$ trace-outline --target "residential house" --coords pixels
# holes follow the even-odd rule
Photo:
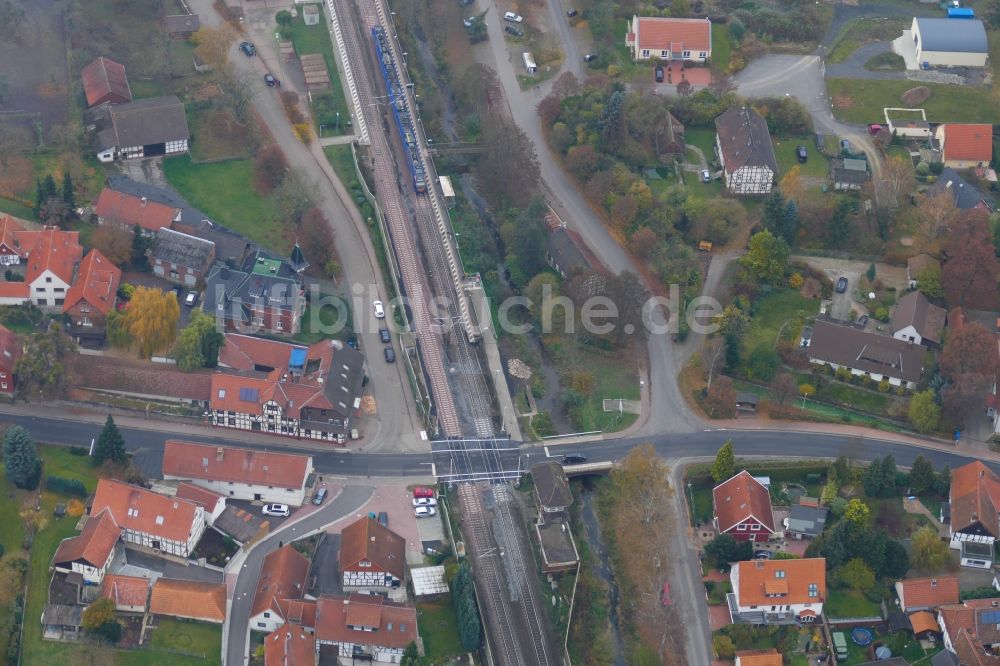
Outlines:
[[[915,17],[912,22],[910,31],[916,51],[916,61],[921,68],[938,67],[985,67],[988,58],[989,50],[986,32],[983,23],[977,19],[958,20],[947,18],[937,18]]]
[[[672,160],[674,155],[683,155],[686,149],[684,125],[668,110],[665,117],[658,127],[654,136],[654,141],[659,159],[664,163]]]
[[[220,364],[239,363],[234,359],[241,355],[231,349],[234,345],[245,351],[252,345],[254,359],[284,358],[284,361],[262,360],[240,375],[213,374],[210,399],[212,425],[245,430],[257,430],[294,437],[333,442],[344,444],[350,434],[354,417],[359,408],[364,374],[364,356],[336,340],[324,340],[307,348],[275,341],[250,343],[254,338],[231,335],[220,352]],[[266,346],[271,350],[256,357],[257,351]]]
[[[145,613],[148,607],[148,600],[151,583],[149,578],[125,575],[109,574],[104,579],[101,589],[101,597],[110,599],[114,602],[116,611],[122,612]]]
[[[339,559],[344,591],[361,591],[384,592],[401,586],[405,577],[405,539],[370,517],[363,517],[342,529]]]
[[[88,108],[106,104],[120,104],[132,102],[132,95],[127,79],[124,65],[105,57],[101,56],[92,61],[81,70],[81,77]]]
[[[296,550],[292,544],[288,544],[265,556],[250,610],[249,627],[255,631],[272,632],[284,624],[287,619],[284,613],[290,600],[302,600],[306,593],[310,567],[310,561]]]
[[[189,287],[194,287],[203,281],[215,259],[215,244],[210,241],[169,229],[161,229],[156,238],[150,252],[149,258],[153,273],[172,282]]]
[[[210,583],[171,579],[159,577],[153,585],[149,605],[149,614],[160,615],[220,624],[225,621],[227,604],[227,589],[225,583]]]
[[[204,531],[206,524],[204,509],[194,503],[175,497],[168,497],[143,488],[108,479],[101,479],[98,483],[91,510],[91,515],[99,515],[105,508],[109,510],[115,522],[121,528],[124,541],[173,555],[187,557],[194,548]]]
[[[182,14],[178,15],[168,15],[164,19],[165,30],[171,39],[189,39],[196,32],[200,29],[200,17],[196,14]]]
[[[911,257],[907,259],[907,277],[909,289],[917,289],[919,285],[919,275],[929,270],[940,272],[940,264],[938,260],[924,253]]]
[[[951,508],[950,541],[951,548],[961,550],[961,566],[992,569],[994,544],[1000,532],[1000,477],[982,462],[976,461],[952,470],[949,503]]]
[[[733,592],[726,596],[732,621],[757,624],[813,623],[822,614],[826,593],[826,570],[824,558],[804,558],[788,560],[755,560],[738,562],[733,565],[730,576]]]
[[[744,469],[713,489],[713,525],[719,532],[729,534],[739,541],[767,541],[770,535],[776,531],[769,492],[767,488]]]
[[[716,119],[716,150],[723,167],[726,187],[730,193],[741,195],[768,194],[778,174],[778,167],[766,122],[762,116],[750,107],[733,106]]]
[[[541,513],[556,513],[565,511],[573,502],[573,498],[563,466],[558,461],[549,460],[532,466],[530,471],[533,480],[536,503]]]
[[[948,192],[953,198],[955,207],[960,210],[980,210],[991,214],[995,209],[995,203],[972,184],[968,183],[960,174],[948,166],[940,174],[927,192],[928,196],[935,196],[943,192]]]
[[[598,295],[605,291],[607,270],[601,262],[590,250],[579,234],[560,223],[549,224],[550,231],[546,243],[546,260],[550,267],[557,272],[565,279],[586,275],[584,289],[587,295]]]
[[[762,649],[739,651],[735,653],[735,666],[783,666],[782,656],[775,648],[769,649]]]
[[[931,349],[940,349],[946,316],[946,309],[930,303],[926,297],[919,291],[912,291],[903,296],[895,305],[890,322],[890,328],[894,339],[925,346]]]
[[[825,528],[829,512],[826,507],[806,505],[800,503],[791,505],[785,531],[786,534],[796,539],[809,539],[818,537]]]
[[[0,305],[17,305],[29,301],[44,309],[63,308],[66,292],[72,283],[77,266],[82,258],[83,251],[77,231],[63,231],[54,227],[45,227],[40,230],[28,230],[14,217],[0,213],[0,266],[16,275],[12,280],[0,282]]]
[[[420,642],[415,608],[387,601],[380,595],[351,594],[350,596],[325,596],[318,599],[315,636],[317,652],[322,653],[324,646],[332,646],[340,657],[390,663],[399,663],[406,648],[412,642]]]
[[[820,365],[827,365],[834,369],[844,368],[857,376],[868,376],[875,382],[888,381],[890,385],[914,388],[922,375],[925,348],[889,337],[868,332],[858,327],[823,317],[817,317],[808,340],[804,338],[802,342],[810,362]]]
[[[659,60],[704,63],[711,58],[712,46],[711,22],[707,19],[642,17],[633,15],[626,36],[626,46],[631,50],[633,60]]]
[[[313,471],[313,461],[311,456],[279,452],[217,446],[173,440],[167,440],[164,447],[162,474],[165,480],[184,480],[223,496],[236,499],[301,506],[305,501],[307,479]]]
[[[105,510],[91,515],[80,534],[63,540],[57,548],[52,563],[55,571],[80,574],[86,584],[99,584],[103,580],[114,557],[121,534],[121,530],[110,511]]]
[[[831,162],[831,179],[834,184],[834,189],[839,191],[860,190],[871,178],[868,168],[867,160],[852,158],[833,158]]]
[[[187,153],[190,136],[183,104],[175,95],[170,95],[93,108],[86,127],[91,134],[91,146],[98,160],[104,163],[128,159]]]
[[[264,666],[313,666],[316,662],[316,643],[313,631],[292,623],[285,623],[282,627],[268,635],[264,642]]]
[[[927,120],[925,109],[887,108],[883,111],[889,133],[899,137],[926,140],[931,138],[932,134],[930,124]]]
[[[302,287],[301,273],[307,265],[297,245],[289,261],[272,257],[258,249],[250,247],[246,250],[238,268],[218,263],[210,269],[206,278],[206,291],[202,309],[214,314],[225,330],[242,333],[259,333],[292,336],[298,333],[306,303]]]
[[[122,276],[122,271],[97,249],[93,249],[84,258],[80,264],[72,285],[67,292],[63,307],[63,313],[67,320],[67,331],[78,340],[85,339],[103,341],[105,337],[107,316],[114,309]]]
[[[945,650],[955,655],[961,666],[1000,666],[1000,607],[1000,598],[968,600],[959,604],[944,606],[938,609],[938,622],[942,635],[942,640]]]
[[[992,159],[992,124],[962,124],[949,123],[938,126],[935,137],[941,148],[943,165],[955,169],[961,169],[988,166]]]
[[[152,200],[145,196],[139,196],[105,187],[101,192],[95,205],[94,212],[100,225],[110,224],[129,230],[137,229],[140,235],[150,238],[155,237],[161,229],[168,229],[181,218],[181,211],[176,207]]]
[[[209,489],[187,482],[179,482],[175,496],[193,503],[204,509],[207,525],[212,526],[225,509],[227,505],[226,497]]]
[[[23,345],[18,336],[0,323],[0,393],[14,394],[16,387],[15,372],[23,351]]]
[[[895,583],[895,590],[899,599],[900,609],[904,612],[908,612],[935,609],[941,606],[959,603],[959,581],[957,576],[942,576],[940,577],[932,577],[900,580]]]

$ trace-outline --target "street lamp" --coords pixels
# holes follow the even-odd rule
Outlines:
[[[339,134],[339,111],[340,110],[336,111],[336,129]]]

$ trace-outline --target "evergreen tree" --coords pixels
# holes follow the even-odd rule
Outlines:
[[[44,190],[41,179],[36,178],[35,210],[37,211],[41,209],[42,206],[45,202],[45,197]]]
[[[717,452],[717,455],[711,469],[711,474],[715,483],[720,483],[733,476],[735,472],[736,463],[732,439],[728,439]]]
[[[109,413],[105,424],[96,442],[93,457],[93,463],[97,465],[109,460],[120,464],[127,461],[124,439]]]
[[[910,491],[916,494],[924,492],[932,488],[935,481],[935,476],[932,463],[921,455],[918,455],[914,462],[909,475],[909,481]]]
[[[740,339],[734,334],[729,334],[725,336],[725,367],[727,373],[734,373],[739,366],[741,361],[740,344]]]
[[[471,574],[467,564],[463,563],[460,567],[452,583],[452,597],[456,610],[460,638],[463,648],[467,651],[472,652],[479,649],[481,642],[481,628],[480,621]]]
[[[72,178],[69,172],[65,171],[63,176],[62,191],[62,199],[72,211],[76,209],[75,189]]]
[[[32,490],[37,487],[41,471],[41,461],[37,454],[36,444],[25,429],[19,426],[12,426],[6,433],[4,437],[3,449],[4,461],[7,477],[12,483],[19,488]]]
[[[851,224],[848,215],[851,205],[849,199],[841,199],[838,204],[830,220],[828,227],[828,244],[832,247],[844,247],[850,239],[851,229]]]
[[[416,643],[411,641],[407,646],[401,658],[400,665],[403,666],[419,666],[421,661]]]
[[[780,235],[789,246],[794,245],[797,238],[799,227],[799,222],[797,206],[794,200],[789,200],[783,212],[780,230]]]
[[[776,235],[783,236],[782,231],[786,206],[785,198],[778,189],[773,189],[771,193],[765,201],[762,221],[766,229],[770,230]]]
[[[936,477],[934,484],[934,490],[936,494],[943,496],[947,495],[949,491],[951,482],[951,477],[950,466],[946,464]]]
[[[871,497],[879,497],[882,487],[882,462],[880,458],[876,457],[865,470],[863,477],[863,488],[866,496]]]
[[[43,203],[51,198],[59,196],[59,192],[55,181],[52,175],[48,174],[42,182]]]
[[[882,460],[881,483],[882,483],[881,492],[881,497],[892,497],[895,493],[897,477],[897,467],[893,456],[889,454]]]

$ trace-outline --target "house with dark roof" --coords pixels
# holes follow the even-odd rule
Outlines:
[[[944,192],[950,194],[953,199],[955,207],[960,210],[982,210],[990,214],[996,209],[993,201],[985,195],[976,187],[967,181],[951,167],[944,169],[927,191],[928,196],[936,196]]]
[[[962,566],[978,568],[992,568],[994,545],[1000,533],[1000,477],[982,462],[975,461],[952,471],[949,495],[949,504],[951,508],[951,519],[949,527],[951,548],[961,550],[960,562]]]
[[[912,291],[899,299],[894,308],[890,322],[890,328],[893,338],[903,341],[925,346],[931,349],[940,349],[946,317],[945,309],[930,303],[926,297],[919,291]]]
[[[564,278],[592,272],[606,272],[602,264],[589,249],[579,234],[562,225],[558,225],[551,229],[546,245],[546,259],[550,266]]]
[[[534,486],[534,493],[539,511],[543,513],[557,513],[565,511],[573,502],[573,498],[563,466],[558,461],[550,460],[532,466],[530,470]]]
[[[940,272],[940,262],[933,257],[925,253],[921,253],[907,259],[907,277],[909,289],[917,289],[919,285],[919,275],[927,271],[935,271]]]
[[[920,68],[937,67],[985,67],[988,58],[989,49],[986,31],[982,21],[973,18],[965,19],[915,17],[912,22],[910,31],[916,52],[916,60]]]
[[[733,106],[716,119],[716,150],[723,167],[726,186],[730,193],[742,195],[769,194],[778,173],[778,167],[766,121],[761,115],[751,108],[744,106]]]
[[[356,591],[385,592],[390,589],[399,588],[405,579],[405,539],[370,517],[364,517],[342,529],[339,559],[343,589],[347,591]]]
[[[959,579],[955,576],[940,576],[942,577],[913,578],[897,581],[894,586],[898,597],[901,611],[908,612],[935,609],[941,606],[959,603]]]
[[[825,528],[829,512],[826,507],[806,505],[799,503],[791,506],[787,520],[786,534],[792,536],[797,539],[814,538],[819,536]]]
[[[190,136],[183,104],[175,94],[100,107],[92,110],[87,120],[87,128],[91,136],[91,146],[98,160],[104,163],[128,159],[187,153]]]
[[[711,22],[706,18],[680,18],[640,17],[634,15],[628,26],[626,37],[626,45],[632,53],[633,60],[658,60],[703,63],[711,58],[712,45]]]
[[[291,543],[265,556],[261,569],[251,607],[249,621],[250,628],[255,631],[272,632],[284,624],[287,619],[284,614],[289,600],[302,600],[306,595],[310,566],[310,561],[296,550]]]
[[[52,564],[55,570],[59,572],[79,574],[87,584],[101,584],[114,557],[121,534],[121,529],[110,511],[103,510],[90,516],[79,535],[64,539],[59,545],[53,557]]]
[[[943,165],[950,168],[959,169],[988,166],[992,159],[993,144],[992,139],[992,124],[963,124],[947,123],[938,126],[934,136],[941,147]]]
[[[289,622],[267,636],[264,642],[264,666],[313,666],[316,662],[316,645],[314,633],[301,625]]]
[[[834,185],[834,189],[840,191],[853,191],[860,190],[863,185],[868,182],[871,178],[868,168],[867,160],[852,158],[835,158],[830,161],[831,169],[831,179]]]
[[[150,252],[149,259],[154,274],[177,284],[193,287],[203,281],[215,258],[215,243],[170,229],[162,229],[157,235]]]
[[[227,588],[225,583],[211,583],[170,579],[160,576],[153,585],[149,606],[149,613],[154,614],[220,624],[225,621],[227,604]]]
[[[149,238],[155,237],[161,229],[169,228],[181,218],[181,211],[176,207],[152,200],[147,197],[120,191],[106,186],[101,192],[94,206],[94,210],[99,226],[108,224],[131,231],[138,229],[137,233]]]
[[[102,342],[105,338],[107,316],[114,309],[122,277],[122,271],[96,248],[88,253],[81,262],[72,285],[66,293],[62,314],[67,318],[67,330],[77,341],[86,340]]]
[[[770,535],[776,531],[769,491],[764,485],[744,469],[713,489],[713,526],[721,533],[729,534],[739,541],[767,541]]]
[[[15,372],[23,351],[23,345],[19,337],[0,323],[0,393],[14,394],[16,386]]]
[[[81,70],[81,78],[88,107],[95,107],[104,104],[120,104],[132,102],[132,95],[127,79],[124,65],[105,57],[101,56],[92,61]]]
[[[171,39],[187,39],[200,29],[200,17],[196,14],[179,14],[164,16],[164,28]]]
[[[313,461],[311,456],[275,451],[269,451],[209,445],[168,439],[164,446],[162,475],[165,480],[184,480],[225,497],[241,500],[288,504],[292,506],[301,506],[305,501],[307,481],[313,470]]]
[[[817,317],[808,340],[804,337],[801,343],[811,363],[819,365],[827,365],[834,369],[844,368],[857,376],[869,376],[874,383],[886,380],[893,386],[915,387],[923,372],[923,362],[926,349],[922,346],[901,341],[891,337],[868,332],[856,326],[823,317]]]
[[[384,663],[399,663],[406,648],[412,642],[422,645],[417,628],[417,615],[414,607],[388,601],[381,595],[350,594],[349,596],[323,596],[318,600],[315,633],[317,653],[327,646],[332,648],[335,654],[345,659],[369,661]]]

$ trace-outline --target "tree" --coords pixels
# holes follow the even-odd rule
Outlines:
[[[300,239],[302,247],[308,248],[309,254],[308,259],[328,277],[333,278],[339,274],[340,266],[334,242],[334,234],[330,225],[320,209],[314,206],[305,211],[300,224]]]
[[[217,330],[215,318],[201,310],[196,310],[192,314],[189,324],[181,331],[173,353],[179,369],[187,372],[206,367],[216,367],[218,356],[218,352],[224,342],[224,335]]]
[[[732,439],[727,439],[718,451],[714,462],[711,469],[711,476],[716,483],[720,483],[732,477],[735,473],[736,463]]]
[[[16,39],[20,29],[26,18],[26,13],[23,7],[18,3],[13,0],[0,0],[0,35],[5,39]]]
[[[254,158],[252,183],[255,190],[262,194],[269,194],[280,185],[288,170],[288,164],[283,152],[277,144],[271,144],[257,151]]]
[[[935,493],[942,496],[947,495],[949,491],[951,483],[951,477],[950,466],[946,464],[936,476],[933,488]]]
[[[919,432],[925,433],[934,431],[938,426],[941,410],[936,402],[933,390],[929,389],[912,396],[908,408],[909,419]]]
[[[738,338],[742,338],[749,327],[750,321],[750,317],[741,309],[734,304],[729,304],[724,308],[722,313],[716,318],[716,323],[723,336],[727,336],[732,335]]]
[[[287,172],[285,176],[271,195],[274,200],[280,216],[293,225],[300,225],[305,212],[316,205],[316,199],[315,192],[317,188],[297,170],[292,170]]]
[[[930,490],[933,486],[935,479],[935,475],[932,463],[921,454],[918,454],[911,468],[909,476],[909,485],[911,493],[918,494]]]
[[[926,267],[917,274],[917,281],[919,291],[929,298],[940,299],[944,295],[941,278],[941,270],[937,265]]]
[[[275,17],[275,21],[279,26],[286,27],[290,26],[292,24],[293,20],[292,16],[290,12],[286,10],[281,10],[276,13]]]
[[[947,566],[951,559],[950,550],[947,543],[943,541],[934,527],[927,525],[914,532],[911,542],[911,557],[913,565],[920,569],[928,571],[937,571]]]
[[[149,358],[155,353],[166,349],[176,337],[179,317],[179,307],[175,294],[158,289],[138,286],[126,311],[126,327],[142,357]]]
[[[48,331],[33,333],[26,340],[24,352],[18,362],[16,372],[21,396],[27,400],[36,396],[42,399],[60,397],[65,389],[65,366],[63,361],[66,355],[75,351],[75,347],[57,323],[53,322]]]
[[[718,567],[723,567],[733,562],[749,560],[753,555],[753,545],[749,542],[738,542],[731,534],[721,533],[714,538],[705,546],[704,553]]]
[[[706,406],[709,416],[713,418],[733,418],[736,414],[736,395],[733,385],[732,379],[724,375],[717,378],[715,382],[708,388],[706,398]]]
[[[889,454],[881,461],[881,471],[882,487],[880,493],[880,497],[890,497],[895,494],[897,475],[897,468],[893,455]]]
[[[850,560],[836,569],[834,573],[834,578],[840,587],[846,587],[856,591],[865,591],[874,587],[875,583],[875,575],[872,570],[862,558],[858,557]]]
[[[130,229],[114,223],[106,223],[95,228],[91,236],[91,244],[97,249],[113,264],[121,266],[131,263],[133,256],[134,232]]]
[[[86,631],[92,632],[102,625],[106,623],[114,620],[115,602],[109,598],[101,598],[94,602],[84,609],[81,620],[82,626]]]
[[[918,229],[925,242],[929,244],[937,240],[944,232],[948,231],[958,218],[960,211],[955,205],[955,195],[951,188],[942,188],[939,192],[920,195],[916,195],[917,203],[914,209]]]
[[[110,413],[103,428],[96,441],[92,461],[95,465],[99,465],[106,461],[111,461],[118,464],[125,464],[128,459],[125,449],[125,441]]]
[[[463,562],[460,566],[452,583],[452,600],[456,610],[459,634],[463,649],[469,652],[473,652],[479,649],[481,642],[481,630],[480,619],[474,591],[472,577],[467,564]]]
[[[733,640],[728,636],[719,634],[713,637],[713,646],[716,653],[719,658],[724,660],[731,659],[735,656],[736,649]]]
[[[606,295],[617,305],[618,317],[613,331],[615,344],[619,346],[623,345],[627,337],[632,336],[643,339],[648,332],[643,317],[643,308],[650,298],[650,294],[636,274],[630,271],[624,271],[619,274],[608,278],[606,282]]]
[[[784,403],[788,398],[793,397],[798,394],[798,386],[794,376],[789,373],[779,373],[773,379],[771,385],[771,393],[778,405],[779,410],[783,408]]]
[[[747,358],[746,364],[746,373],[749,378],[767,382],[773,378],[780,365],[780,359],[777,353],[770,343],[763,343],[755,347],[750,353]]]
[[[508,205],[526,206],[537,193],[540,180],[540,169],[533,144],[521,128],[500,114],[489,114],[484,117],[480,139],[482,150],[475,164],[474,170],[478,183],[482,184],[485,198],[497,209]]]
[[[786,268],[789,251],[787,243],[767,230],[754,234],[750,240],[748,253],[741,260],[744,267],[758,280],[772,284],[779,284],[783,281]]]
[[[876,275],[876,266],[874,262],[871,262],[867,270],[866,275],[869,282],[874,282]]]
[[[61,198],[53,197],[49,197],[44,202],[39,210],[38,215],[41,222],[48,226],[52,226],[63,227],[71,219],[73,212],[66,203]]]
[[[766,228],[776,235],[781,235],[780,231],[784,214],[786,202],[782,192],[775,187],[765,200],[762,218],[762,222]]]
[[[871,519],[870,508],[861,499],[855,498],[849,501],[844,511],[844,520],[860,528],[869,527]]]
[[[415,642],[411,641],[407,646],[401,658],[400,666],[419,666],[421,663],[418,648]]]
[[[146,236],[138,225],[133,226],[132,243],[132,262],[134,269],[141,271],[146,272],[150,271],[147,253],[152,248],[153,238]]]
[[[512,282],[519,287],[524,287],[530,279],[545,267],[545,243],[546,233],[543,222],[547,207],[543,200],[539,198],[532,201],[528,208],[522,211],[511,221],[501,226],[501,233],[507,248],[506,264],[510,272]]]
[[[584,144],[571,147],[567,153],[565,163],[568,170],[579,178],[586,180],[596,171],[599,162],[597,154],[593,147],[588,144]]]
[[[708,388],[711,389],[716,371],[720,363],[724,360],[726,351],[726,338],[715,336],[706,339],[699,357],[703,367]]]
[[[828,226],[828,244],[832,247],[845,247],[849,241],[851,236],[851,222],[848,216],[851,206],[851,202],[847,199],[841,199],[838,203],[830,220]]]
[[[949,419],[961,425],[981,408],[983,395],[992,383],[998,369],[996,346],[993,336],[979,323],[973,322],[965,325],[947,337],[942,352],[939,367],[940,371],[950,382],[941,391],[942,404]]]
[[[985,215],[974,212],[966,215],[954,225],[942,270],[942,286],[948,307],[962,306],[966,308],[991,310],[996,308],[998,302],[997,287],[997,277],[1000,273],[1000,266],[992,244],[992,238]]]
[[[36,443],[24,428],[15,425],[10,427],[5,434],[3,445],[4,463],[7,477],[16,487],[31,490],[35,489],[40,478],[42,461],[37,454]]]

